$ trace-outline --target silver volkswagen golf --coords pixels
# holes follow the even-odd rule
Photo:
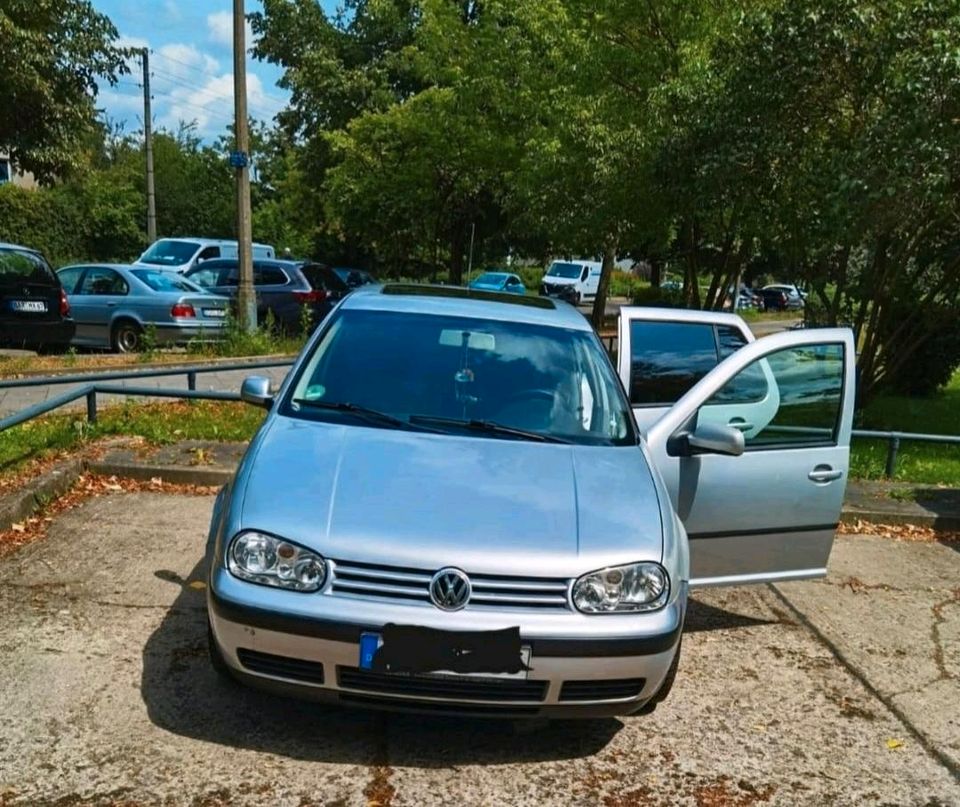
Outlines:
[[[672,356],[673,371],[653,364],[645,318],[670,324],[672,314],[625,308],[620,331],[620,379],[587,321],[571,306],[552,300],[459,289],[391,285],[358,290],[339,305],[311,339],[275,397],[265,379],[246,379],[241,397],[269,411],[233,479],[216,499],[208,541],[210,653],[215,669],[251,684],[350,705],[452,713],[555,717],[627,714],[651,708],[666,696],[675,678],[689,588],[823,576],[844,491],[853,407],[853,342],[848,330],[808,330],[748,341],[723,359],[721,326],[689,313],[676,315],[676,327],[706,326],[716,343],[715,368],[698,374],[689,368],[683,334],[657,351],[657,357]],[[640,432],[627,390],[656,390],[660,373],[674,390],[685,371],[688,389]]]

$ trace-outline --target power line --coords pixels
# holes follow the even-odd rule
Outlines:
[[[166,80],[179,85],[188,89],[207,91],[205,87],[191,83],[190,79],[162,70],[154,68],[153,73],[162,77]],[[288,101],[261,91],[260,95],[263,99],[270,100],[282,105],[286,106]],[[223,78],[223,76],[218,76],[210,74],[205,74],[208,80],[216,78]]]

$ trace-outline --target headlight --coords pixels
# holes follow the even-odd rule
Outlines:
[[[576,609],[586,613],[619,613],[655,610],[663,606],[669,597],[669,578],[662,566],[653,562],[642,562],[620,566],[611,567],[587,574],[577,579],[572,588],[572,598]]]
[[[234,537],[227,553],[228,570],[237,577],[252,582],[275,587],[313,593],[321,588],[326,578],[326,563],[320,555],[286,540],[256,531],[245,531]]]

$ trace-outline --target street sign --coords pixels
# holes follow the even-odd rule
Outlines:
[[[232,151],[229,157],[230,165],[235,168],[239,169],[247,167],[249,164],[249,157],[246,152],[238,151]]]

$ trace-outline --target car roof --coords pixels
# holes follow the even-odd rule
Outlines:
[[[161,273],[169,273],[160,268],[154,269],[148,266],[102,262],[93,262],[89,263],[77,263],[67,264],[55,271],[59,272],[69,268],[105,268],[123,270],[140,270],[153,271]]]
[[[32,248],[16,244],[4,242],[0,242],[0,249],[12,249],[27,252],[38,255],[42,254],[39,250]]]
[[[590,323],[571,305],[548,298],[519,296],[515,294],[484,291],[457,286],[401,284],[388,284],[383,286],[362,287],[354,291],[343,300],[342,307],[347,310],[367,310],[446,315],[519,322],[585,331],[591,331]]]

